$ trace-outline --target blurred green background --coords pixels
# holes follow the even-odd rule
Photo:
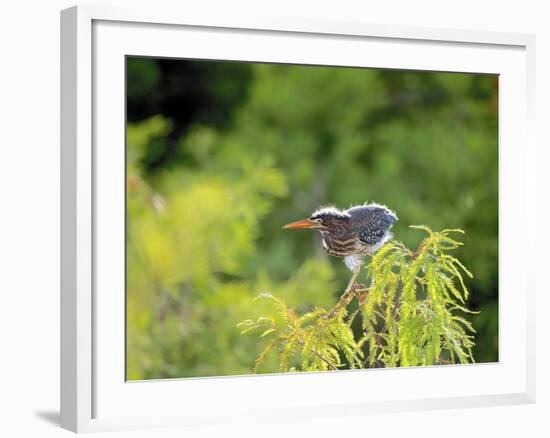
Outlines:
[[[468,282],[472,293],[467,306],[482,313],[470,316],[477,331],[474,354],[477,362],[498,361],[498,77],[493,75],[157,59],[128,57],[127,68],[127,379],[139,379],[248,374],[262,345],[256,336],[240,336],[236,323],[265,313],[264,302],[252,300],[261,292],[271,292],[304,312],[314,306],[333,306],[350,276],[341,260],[324,255],[317,233],[282,230],[281,225],[307,216],[320,205],[329,203],[341,207],[372,201],[385,204],[396,211],[400,220],[394,227],[394,237],[413,247],[419,243],[423,233],[407,228],[412,224],[426,224],[435,229],[460,227],[466,231],[464,247],[457,255],[476,276]],[[277,372],[277,358],[270,358],[261,371]]]

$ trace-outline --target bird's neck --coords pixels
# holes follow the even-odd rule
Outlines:
[[[324,229],[320,230],[322,235],[324,238],[331,237],[336,238],[345,234],[346,232],[346,228],[344,227],[340,227],[336,226],[329,229]]]

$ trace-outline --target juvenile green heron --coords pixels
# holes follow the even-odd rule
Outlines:
[[[326,207],[318,209],[309,218],[287,224],[282,228],[297,229],[316,229],[322,233],[322,245],[328,254],[339,257],[344,257],[345,264],[354,273],[345,291],[348,295],[353,287],[362,266],[365,255],[372,255],[392,237],[390,230],[392,226],[398,219],[395,213],[383,205],[373,203],[352,207],[346,210],[341,210],[334,207]]]

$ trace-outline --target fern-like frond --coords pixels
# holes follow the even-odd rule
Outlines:
[[[255,373],[270,353],[278,351],[280,371],[298,370],[309,371],[333,370],[351,368],[413,366],[446,363],[467,363],[475,361],[472,353],[474,326],[464,315],[475,313],[465,306],[469,293],[464,277],[472,278],[472,273],[454,256],[448,253],[463,245],[452,234],[464,234],[461,229],[446,229],[436,233],[426,225],[410,226],[427,234],[414,252],[398,241],[387,242],[371,259],[365,270],[370,287],[360,295],[355,295],[358,310],[348,311],[353,296],[343,297],[331,312],[317,306],[302,315],[287,305],[284,299],[265,293],[256,298],[269,300],[273,306],[274,313],[253,320],[248,318],[237,325],[241,333],[257,332],[260,339],[267,339],[266,344],[259,355],[254,366]],[[356,318],[361,318],[360,330],[353,324]]]

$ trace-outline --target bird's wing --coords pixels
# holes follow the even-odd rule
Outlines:
[[[354,223],[357,228],[357,234],[360,241],[368,245],[374,245],[381,241],[387,234],[392,225],[397,219],[396,215],[390,210],[383,206],[375,205],[367,205],[352,208],[347,211],[351,216]]]

